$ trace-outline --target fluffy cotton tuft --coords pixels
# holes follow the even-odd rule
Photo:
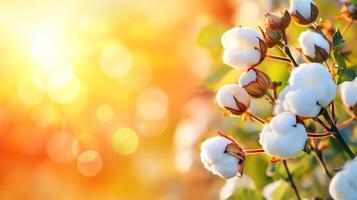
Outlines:
[[[246,109],[249,107],[250,103],[250,97],[248,93],[240,86],[236,84],[229,84],[225,85],[219,89],[216,95],[216,100],[218,104],[221,108],[230,108],[238,111],[242,111],[244,112],[246,110],[240,110],[240,109],[237,105],[234,98],[235,98],[239,101],[238,102],[244,105]]]
[[[286,95],[290,90],[290,86],[288,84],[280,93],[277,100],[276,99],[274,110],[274,114],[278,114],[284,112],[286,112],[285,107],[284,109],[283,103],[285,99]]]
[[[284,100],[283,105],[285,109],[294,113],[300,116],[309,117],[314,117],[318,115],[322,107],[317,104],[318,101],[316,95],[314,95],[315,90],[314,89],[309,87],[299,89],[293,90],[287,93],[285,101]]]
[[[291,0],[290,3],[290,13],[295,14],[299,13],[306,19],[310,19],[311,17],[311,3],[315,5],[314,1],[312,0]]]
[[[259,142],[262,146],[266,153],[272,156],[277,156],[285,159],[294,157],[298,156],[300,152],[304,149],[307,138],[307,133],[305,127],[301,124],[296,122],[296,116],[292,113],[288,112],[284,112],[277,115],[273,118],[269,124],[265,125],[261,133]]]
[[[222,35],[221,42],[224,48],[223,58],[223,62],[235,68],[248,68],[253,66],[259,63],[265,55],[261,55],[259,40],[265,41],[262,34],[255,30],[250,28],[235,27],[229,30]]]
[[[235,157],[225,152],[227,145],[232,144],[233,142],[223,137],[217,136],[216,137],[210,138],[204,141],[201,145],[201,155],[200,153],[202,163],[204,164],[205,168],[212,172],[214,174],[226,179],[232,178],[236,176],[240,168],[239,162],[238,158]]]
[[[357,103],[357,77],[354,77],[356,78],[352,81],[345,81],[339,85],[339,93],[340,91],[342,101],[346,107],[350,108],[354,107]]]
[[[329,43],[324,36],[319,33],[316,32],[311,30],[307,30],[307,31],[302,32],[299,37],[298,40],[303,52],[303,54],[313,59],[317,59],[317,52],[315,52],[316,48],[314,47],[316,46],[320,48],[328,55],[330,51],[330,45]]]
[[[249,70],[249,71],[242,73],[239,79],[239,84],[244,87],[245,86],[251,83],[252,82],[256,81],[257,77],[256,71],[254,70]]]
[[[335,175],[330,182],[329,191],[332,197],[336,200],[355,200],[357,196],[357,159],[355,158],[354,160],[348,161],[347,162],[342,170]]]
[[[275,108],[275,112],[283,110],[292,112],[297,115],[305,117],[314,117],[318,115],[321,109],[329,105],[336,95],[336,89],[337,87],[328,71],[322,64],[318,63],[305,63],[300,65],[293,70],[289,79],[289,85],[287,90],[284,89],[284,94],[279,96],[278,102],[281,103]],[[284,107],[281,110],[281,104]]]

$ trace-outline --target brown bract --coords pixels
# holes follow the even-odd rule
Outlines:
[[[233,114],[234,115],[240,115],[242,114],[248,109],[249,105],[247,106],[240,102],[238,100],[234,95],[233,97],[238,109],[228,108],[230,107],[223,107],[225,108],[224,111],[223,115],[225,116]]]
[[[311,5],[311,10],[310,17],[311,18],[307,19],[303,16],[297,11],[295,12],[297,13],[291,13],[292,19],[297,23],[301,25],[307,25],[315,21],[319,13],[318,9],[312,2]]]
[[[255,69],[251,69],[255,71],[256,75],[256,80],[251,82],[243,87],[249,95],[255,98],[260,98],[264,96],[267,92],[270,87],[271,81],[270,83],[270,78],[263,72],[259,70]]]
[[[340,14],[339,18],[349,20],[357,20],[357,9],[351,4],[344,4],[342,7],[341,12],[341,16]]]
[[[267,13],[265,16],[266,23],[265,24],[266,28],[268,29],[282,31],[288,27],[290,23],[291,19],[289,12],[286,9],[284,12],[274,13]]]
[[[235,156],[238,160],[238,164],[239,168],[237,172],[237,176],[240,177],[242,177],[244,169],[245,154],[241,145],[240,145],[236,142],[230,144],[226,147],[225,151],[232,155],[236,155]]]

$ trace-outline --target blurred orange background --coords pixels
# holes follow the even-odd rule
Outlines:
[[[197,38],[203,28],[214,24],[219,33],[236,24],[241,15],[251,15],[249,23],[253,24],[258,11],[254,10],[253,1],[215,0],[75,0],[26,0],[3,0],[0,4],[0,48],[1,52],[0,77],[0,199],[173,199],[210,199],[218,192],[209,188],[221,183],[205,171],[197,159],[197,146],[195,142],[200,136],[214,127],[213,120],[220,116],[220,112],[213,103],[213,95],[202,87],[202,82],[220,62],[220,42],[216,38],[204,40],[206,44],[215,47],[216,51],[210,52],[197,44]]]

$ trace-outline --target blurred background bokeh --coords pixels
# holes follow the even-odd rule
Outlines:
[[[206,171],[199,161],[199,141],[213,135],[218,128],[231,134],[240,132],[242,140],[249,138],[244,144],[253,148],[258,146],[257,139],[260,127],[251,122],[245,122],[243,128],[238,126],[238,118],[221,120],[221,112],[214,103],[214,92],[220,85],[237,79],[239,72],[229,71],[229,67],[222,65],[220,35],[229,28],[237,24],[256,27],[264,21],[264,13],[280,6],[287,7],[287,1],[248,0],[67,0],[1,0],[0,5],[0,189],[0,199],[91,199],[114,200],[154,199],[165,200],[198,199],[213,199],[224,198],[239,184],[249,187],[262,187],[271,180],[264,176],[269,158],[264,156],[246,161],[252,166],[245,171],[252,176],[246,176],[240,181],[232,180],[226,183],[226,189],[221,191],[224,181]],[[268,67],[272,63],[268,61],[261,67],[275,80],[286,80],[288,71],[283,64],[276,64],[273,69]],[[256,112],[269,113],[272,107],[258,106]],[[339,13],[336,5],[329,6]]]

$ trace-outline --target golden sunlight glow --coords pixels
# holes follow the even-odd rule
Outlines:
[[[149,120],[138,117],[138,119],[136,119],[136,128],[140,134],[141,135],[148,137],[156,136],[162,134],[166,129],[168,125],[169,121],[169,118],[166,114],[165,116],[157,120]]]
[[[47,91],[49,95],[50,98],[54,101],[61,104],[66,104],[70,103],[76,99],[79,95],[81,86],[80,82],[78,78],[74,78],[74,79],[70,81],[67,85],[61,86],[60,87],[53,84],[49,83],[47,87]]]
[[[152,88],[147,88],[141,91],[139,95],[137,100],[136,105],[139,115],[145,119],[150,120],[157,120],[165,116],[166,112],[167,113],[169,102],[168,98],[166,94],[163,90],[159,88],[151,87]]]
[[[126,75],[130,70],[132,66],[132,56],[128,49],[125,47],[118,44],[111,44],[106,47],[102,53],[100,60],[100,66],[103,72],[108,76],[114,78],[119,78]]]
[[[21,81],[18,87],[18,94],[19,98],[26,104],[29,105],[35,105],[40,104],[45,95],[44,91],[43,91],[39,88],[37,86],[34,80],[30,78],[28,78]]]
[[[98,120],[102,122],[106,122],[112,119],[114,115],[114,113],[113,109],[110,105],[106,104],[103,104],[99,106],[98,107],[96,111],[96,116]]]
[[[32,30],[31,38],[30,49],[34,57],[36,62],[42,63],[48,61],[55,60],[59,57],[60,53],[61,45],[63,42],[63,34],[61,28],[59,27],[54,23],[47,22],[43,22],[36,27]],[[48,65],[42,65],[45,67]]]
[[[128,155],[134,152],[137,148],[139,144],[139,139],[136,132],[134,130],[127,128],[123,128],[118,130],[113,134],[112,140],[112,144],[115,151],[120,154],[127,155]]]
[[[97,152],[92,150],[87,150],[89,151],[85,151],[80,154],[77,159],[77,167],[80,173],[85,176],[91,177],[96,175],[101,171],[103,166],[103,162],[101,157]]]
[[[52,135],[49,140],[47,144],[47,153],[50,158],[54,161],[61,164],[66,164],[73,160],[75,156],[73,156],[70,148],[73,142],[73,136],[70,134],[64,131],[65,132],[60,132]]]
[[[92,135],[87,133],[83,133],[76,137],[77,138],[73,141],[71,151],[72,149],[72,153],[74,156],[78,156],[81,153],[88,150],[93,150],[99,152],[99,144],[96,138]]]
[[[124,76],[119,79],[118,78],[118,83],[127,90],[135,92],[140,90],[147,86],[150,82],[152,78],[152,73],[150,64],[145,59],[137,57],[135,57],[133,63],[133,64],[129,72]]]

